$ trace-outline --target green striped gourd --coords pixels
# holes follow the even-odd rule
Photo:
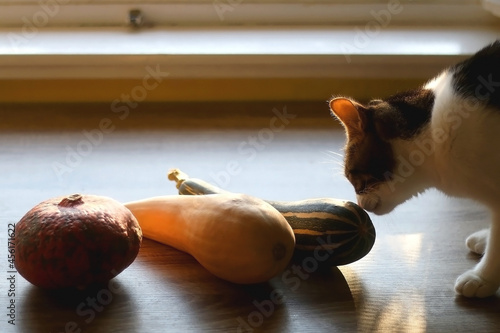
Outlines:
[[[302,260],[309,259],[319,266],[338,266],[352,263],[362,258],[369,253],[374,244],[376,236],[375,229],[369,216],[363,209],[353,202],[330,198],[317,198],[290,202],[265,200],[269,203],[283,215],[292,228],[296,238],[295,253],[295,258]],[[180,195],[199,195],[225,193],[230,193],[201,179],[191,178],[186,174],[178,169],[171,169],[168,174],[169,179],[175,182]]]

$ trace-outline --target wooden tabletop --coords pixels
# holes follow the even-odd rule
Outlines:
[[[0,187],[0,239],[1,249],[0,306],[2,310],[0,332],[32,332],[49,333],[72,332],[167,332],[500,332],[500,300],[497,296],[481,300],[458,297],[452,287],[457,276],[477,263],[478,257],[467,252],[464,242],[467,235],[488,225],[488,214],[483,207],[469,201],[450,198],[432,190],[408,202],[388,216],[371,216],[377,232],[376,244],[368,255],[355,263],[322,271],[305,272],[300,261],[292,262],[285,271],[266,283],[251,285],[237,285],[215,278],[189,255],[146,238],[135,262],[106,285],[81,292],[48,292],[33,286],[9,266],[8,238],[11,228],[31,207],[50,197],[77,192],[110,196],[123,202],[155,195],[176,194],[175,184],[166,179],[168,169],[176,167],[194,177],[205,179],[226,189],[274,200],[295,200],[317,197],[330,197],[355,200],[352,188],[342,175],[340,165],[344,135],[342,130],[330,117],[324,104],[272,102],[240,105],[140,105],[123,117],[106,105],[0,106]],[[109,120],[114,129],[106,131],[100,126]]]

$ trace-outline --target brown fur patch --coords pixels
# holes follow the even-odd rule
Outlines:
[[[379,183],[387,180],[385,175],[393,171],[395,164],[392,148],[390,143],[382,141],[374,131],[370,131],[349,140],[345,149],[345,175],[355,188],[356,193],[360,194],[366,192],[367,189]]]

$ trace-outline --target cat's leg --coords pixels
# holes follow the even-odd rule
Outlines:
[[[466,272],[458,278],[455,285],[455,289],[458,293],[467,297],[487,297],[496,293],[500,285],[500,213],[494,214],[494,216],[491,227],[485,246],[484,256],[474,269]],[[486,237],[483,230],[481,235],[477,233],[472,235],[476,235],[480,241],[483,236]],[[476,251],[481,250],[478,242]]]
[[[466,245],[470,250],[471,251],[477,254],[482,255],[485,253],[486,249],[487,240],[489,236],[489,229],[484,229],[471,234],[466,240]]]

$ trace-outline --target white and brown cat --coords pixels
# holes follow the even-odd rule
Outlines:
[[[345,127],[347,138],[345,150],[345,175],[354,187],[359,205],[363,208],[376,214],[386,214],[405,201],[433,186],[451,196],[471,198],[489,207],[492,213],[491,229],[478,231],[467,238],[466,244],[470,250],[483,256],[475,268],[464,273],[456,280],[455,288],[458,293],[468,297],[486,297],[495,294],[500,285],[500,40],[487,46],[468,59],[447,69],[419,89],[399,93],[383,100],[374,100],[365,105],[347,98],[337,97],[330,100],[330,109]]]

